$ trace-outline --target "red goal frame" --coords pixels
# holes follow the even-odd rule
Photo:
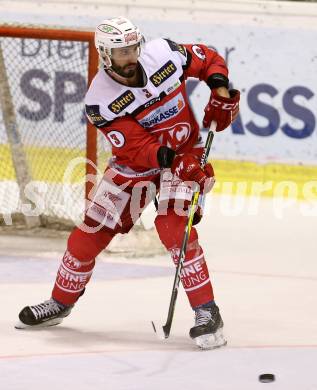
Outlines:
[[[94,33],[89,31],[81,31],[66,29],[45,28],[31,27],[21,27],[5,25],[0,25],[0,36],[5,37],[55,40],[88,42],[88,84],[89,86],[98,68],[98,54],[95,48],[94,41]],[[86,156],[87,160],[86,167],[86,177],[96,177],[97,155],[97,132],[93,125],[87,121],[86,136],[87,134]],[[94,186],[94,182],[86,180],[85,189],[85,196],[88,200],[88,195]]]

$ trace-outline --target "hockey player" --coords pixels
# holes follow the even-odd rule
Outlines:
[[[189,77],[195,77],[207,83],[211,90],[210,99],[205,109],[204,126],[208,128],[213,119],[217,122],[217,131],[223,131],[236,118],[239,108],[239,91],[228,89],[228,72],[224,59],[214,51],[201,44],[182,45],[167,39],[156,39],[146,43],[138,28],[123,16],[103,21],[98,25],[95,34],[95,43],[102,65],[92,82],[85,99],[87,117],[104,135],[111,144],[112,157],[97,190],[86,211],[84,223],[73,230],[69,237],[66,251],[61,263],[50,299],[40,304],[23,308],[19,315],[20,322],[16,328],[49,326],[59,324],[70,312],[77,300],[83,293],[93,271],[96,256],[106,247],[117,233],[128,233],[148,203],[153,200],[153,194],[158,193],[158,209],[155,224],[160,240],[170,253],[173,261],[177,262],[186,222],[186,211],[191,199],[193,185],[198,185],[202,195],[210,191],[214,182],[214,172],[210,163],[202,170],[199,163],[204,145],[199,134],[199,128],[189,104],[185,89],[185,80]],[[190,336],[200,346],[206,348],[218,347],[226,343],[222,333],[223,322],[216,304],[203,251],[199,243],[197,230],[193,227],[189,238],[181,280],[191,306],[195,312],[195,324],[190,330]],[[198,212],[194,222],[199,223],[201,216]]]

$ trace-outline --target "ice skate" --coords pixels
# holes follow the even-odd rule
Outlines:
[[[61,304],[57,302],[52,298],[42,303],[37,305],[24,307],[19,314],[19,322],[15,326],[16,329],[37,328],[47,327],[57,325],[61,323],[65,317],[69,315],[74,305],[66,306]]]
[[[198,347],[204,350],[218,348],[227,344],[227,342],[223,335],[223,322],[217,305],[214,304],[209,307],[200,307],[195,310],[195,326],[190,329],[190,337],[194,340]]]

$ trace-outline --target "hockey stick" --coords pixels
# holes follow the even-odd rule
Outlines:
[[[173,319],[176,303],[181,276],[180,276],[184,261],[186,253],[187,245],[191,230],[193,222],[194,215],[196,210],[199,198],[200,192],[196,190],[192,197],[188,215],[188,218],[180,251],[179,255],[178,262],[176,269],[170,302],[169,307],[167,319],[165,324],[162,328],[163,332],[163,338],[168,338],[170,334]],[[215,121],[212,121],[210,127],[202,156],[201,158],[200,165],[202,168],[206,165],[212,143],[217,124]],[[157,332],[154,322],[152,320],[152,325],[155,332]]]

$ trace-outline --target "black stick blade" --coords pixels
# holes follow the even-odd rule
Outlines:
[[[164,337],[167,338],[169,337],[171,328],[171,324],[167,324],[162,327],[164,333]]]

